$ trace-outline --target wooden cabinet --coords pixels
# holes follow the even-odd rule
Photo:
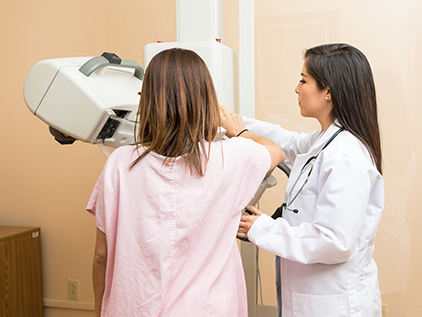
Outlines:
[[[12,227],[0,226],[0,317],[39,317],[43,316],[42,278],[41,264],[41,257],[40,228],[26,227]]]

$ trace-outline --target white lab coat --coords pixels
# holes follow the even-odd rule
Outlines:
[[[384,199],[384,185],[382,176],[377,170],[367,150],[361,142],[349,132],[343,130],[320,154],[314,162],[314,166],[308,181],[299,195],[282,217],[275,220],[265,214],[259,217],[252,226],[247,237],[259,247],[281,257],[282,303],[282,317],[309,317],[324,316],[342,317],[347,316],[356,317],[381,316],[381,300],[378,282],[378,270],[373,258],[375,237],[383,209]],[[244,118],[245,126],[252,132],[266,137],[278,143],[286,155],[285,164],[292,168],[286,190],[285,201],[292,190],[293,197],[309,173],[304,172],[293,190],[291,189],[307,159],[316,154],[339,128],[334,123],[323,135],[321,130],[310,134],[300,134],[282,129],[280,126],[252,119]],[[294,214],[293,209],[299,210]]]

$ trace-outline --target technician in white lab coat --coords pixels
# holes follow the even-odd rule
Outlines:
[[[315,47],[306,51],[300,82],[296,88],[301,115],[316,118],[321,125],[321,129],[309,134],[288,131],[279,126],[256,120],[241,117],[224,110],[223,120],[229,136],[235,136],[245,129],[273,140],[282,148],[286,155],[285,165],[292,167],[283,204],[277,211],[283,216],[274,219],[251,206],[246,208],[255,215],[242,217],[238,237],[248,238],[259,247],[275,254],[281,258],[281,272],[282,294],[279,300],[279,316],[324,317],[335,317],[350,316],[354,317],[381,316],[381,299],[379,287],[377,266],[373,259],[374,242],[384,203],[384,186],[382,174],[382,160],[374,81],[369,63],[361,51],[345,44],[332,44]]]

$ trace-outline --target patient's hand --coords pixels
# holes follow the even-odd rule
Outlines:
[[[221,120],[223,128],[227,130],[226,135],[229,137],[237,136],[237,134],[243,130],[244,130],[245,126],[241,115],[233,113],[228,109],[220,104],[220,112]]]

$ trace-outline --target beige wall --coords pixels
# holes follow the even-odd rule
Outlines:
[[[94,146],[77,142],[71,146],[61,146],[50,136],[46,125],[30,113],[23,102],[22,89],[25,76],[34,64],[43,59],[70,56],[94,56],[110,50],[125,58],[142,62],[144,44],[158,40],[175,41],[175,0],[69,1],[40,0],[36,2],[17,0],[3,3],[0,13],[0,34],[2,70],[0,74],[0,105],[2,122],[0,126],[0,146],[2,150],[0,170],[0,225],[17,225],[40,226],[42,230],[44,297],[47,306],[70,307],[68,310],[46,307],[45,312],[46,317],[93,316],[89,310],[92,305],[91,267],[95,228],[94,219],[83,211],[91,191],[105,161],[103,154]],[[372,65],[378,89],[385,160],[386,207],[379,231],[375,256],[380,268],[380,284],[384,301],[388,306],[388,316],[420,316],[422,312],[421,296],[422,274],[422,235],[419,229],[422,224],[421,207],[422,174],[417,168],[422,149],[417,123],[422,116],[422,106],[418,93],[421,88],[422,57],[422,7],[415,1],[375,1],[302,1],[258,0],[256,4],[256,117],[299,131],[308,131],[319,128],[314,121],[300,117],[294,91],[302,65],[301,52],[305,48],[325,42],[348,42],[364,50]],[[273,256],[261,251],[261,272],[263,276],[263,304],[275,305]],[[237,50],[237,0],[226,0],[224,14],[225,32],[223,42]],[[270,214],[283,199],[285,177],[276,170],[279,185],[265,194],[260,207]],[[80,303],[67,301],[67,282],[68,278],[80,280]]]

